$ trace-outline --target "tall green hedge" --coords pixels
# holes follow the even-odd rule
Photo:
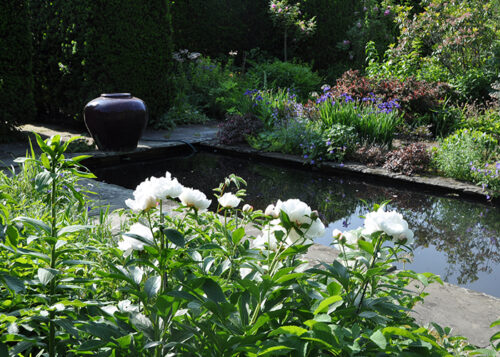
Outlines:
[[[89,0],[73,1],[59,0],[45,1],[31,0],[31,4],[35,53],[34,62],[35,84],[38,112],[53,119],[81,118],[82,109],[87,102],[105,92],[129,92],[145,101],[149,109],[152,122],[167,111],[169,99],[169,79],[168,75],[172,52],[169,0]]]
[[[35,111],[33,96],[33,87],[32,64],[31,58],[32,52],[27,5],[25,0],[2,0],[0,4],[0,122],[0,141],[7,139],[6,134],[9,134],[17,123],[30,120],[34,117]]]
[[[91,25],[88,30],[87,37],[85,73],[92,82],[90,86],[91,92],[96,95],[103,92],[129,92],[145,101],[147,105],[153,120],[166,112],[168,108],[169,92],[168,82],[172,48],[170,38],[170,18],[168,0],[102,0],[91,2]]]

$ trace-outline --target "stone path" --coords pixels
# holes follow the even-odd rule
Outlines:
[[[500,328],[490,329],[489,324],[500,317],[500,299],[446,283],[442,286],[436,283],[430,286],[425,290],[430,294],[425,299],[424,303],[419,305],[414,309],[413,313],[418,322],[424,325],[435,322],[442,326],[448,326],[452,328],[454,333],[468,337],[471,343],[480,346],[487,346],[491,335]],[[184,145],[174,140],[182,140],[191,143],[197,143],[206,142],[214,139],[218,130],[214,124],[206,126],[188,126],[178,127],[171,131],[146,131],[136,150],[128,154],[142,153],[146,155],[148,151],[176,145]],[[104,183],[92,180],[87,180],[83,183],[88,186],[90,190],[97,193],[96,200],[97,205],[110,205],[110,211],[120,208],[125,208],[124,201],[132,196],[132,191],[119,186]],[[20,156],[25,156],[28,147],[26,143],[0,144],[0,167],[7,167],[13,164],[13,159]],[[330,262],[337,257],[338,252],[331,248],[320,245],[313,245],[306,258],[313,263],[322,261]],[[26,132],[35,131],[46,137],[57,134],[64,138],[83,134],[73,131],[63,130],[57,127],[28,125],[23,127]],[[346,169],[338,167],[332,167],[341,170],[376,175],[381,173],[369,171],[366,167],[354,164]],[[125,154],[109,152],[92,151],[87,153],[98,158],[112,157]],[[297,162],[297,158],[278,154],[262,154],[263,157],[293,160]],[[116,214],[111,216],[115,232],[119,234],[120,218]],[[477,194],[477,189],[472,185],[459,188],[463,192]],[[437,184],[442,185],[443,180]]]

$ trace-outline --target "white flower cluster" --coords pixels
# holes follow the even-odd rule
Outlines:
[[[135,212],[145,211],[156,206],[156,203],[167,198],[177,198],[183,191],[184,187],[174,178],[172,178],[170,173],[166,172],[165,176],[160,178],[154,177],[147,179],[138,185],[133,194],[135,199],[126,199],[125,204]]]
[[[269,205],[265,211],[265,215],[276,218],[268,223],[262,230],[263,233],[253,240],[252,246],[256,248],[263,248],[266,244],[269,250],[276,250],[278,247],[278,240],[276,236],[276,232],[282,232],[285,239],[285,245],[292,245],[297,243],[308,244],[314,239],[323,235],[325,230],[325,226],[317,216],[317,212],[312,211],[308,205],[298,199],[290,199],[284,202],[279,200],[275,205]],[[281,225],[281,221],[278,218],[281,211],[287,214],[294,226],[286,237],[287,230]],[[296,230],[299,229],[301,233]]]
[[[383,206],[376,211],[371,212],[366,215],[364,225],[362,228],[347,232],[342,232],[336,229],[333,232],[333,237],[342,241],[348,245],[356,245],[358,240],[358,239],[369,238],[373,233],[380,232],[387,234],[395,243],[399,243],[409,245],[413,243],[414,237],[413,231],[409,229],[407,221],[403,219],[403,216],[395,211],[385,212]]]

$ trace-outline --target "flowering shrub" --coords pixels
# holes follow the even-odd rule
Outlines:
[[[498,53],[499,14],[496,10],[497,4],[493,1],[468,0],[464,1],[427,0],[421,3],[425,10],[416,14],[411,7],[399,7],[397,21],[400,27],[400,35],[396,44],[386,52],[384,62],[380,64],[373,55],[368,69],[372,74],[391,77],[395,74],[402,79],[414,76],[422,80],[448,82],[460,93],[463,101],[482,100],[487,99],[490,86],[498,72],[498,67],[493,59]]]
[[[422,143],[413,143],[405,147],[395,150],[388,153],[383,167],[391,171],[398,172],[411,176],[415,173],[426,171],[429,167],[431,156],[426,145]]]
[[[0,349],[10,355],[59,355],[216,356],[261,355],[283,353],[306,355],[392,354],[445,355],[451,346],[441,344],[445,336],[440,326],[436,333],[418,325],[408,312],[426,294],[407,289],[413,280],[424,286],[441,279],[433,274],[394,270],[391,265],[410,252],[413,233],[401,215],[378,206],[366,216],[364,226],[354,231],[334,233],[333,241],[341,251],[339,260],[312,267],[302,259],[313,239],[325,231],[317,212],[297,199],[278,201],[263,212],[241,204],[246,181],[231,174],[214,191],[219,204],[217,214],[206,210],[208,198],[200,191],[183,187],[168,174],[161,178],[149,178],[138,186],[131,201],[126,201],[137,211],[127,213],[120,239],[116,242],[110,235],[97,236],[99,226],[104,223],[100,217],[96,225],[82,224],[81,215],[65,215],[75,204],[59,199],[64,195],[59,188],[60,174],[87,176],[78,164],[78,159],[63,159],[64,148],[55,137],[44,142],[38,138],[43,153],[41,159],[18,160],[37,165],[49,185],[40,190],[50,198],[41,217],[10,217],[10,206],[17,203],[7,194],[2,193],[0,220],[3,231],[0,258]],[[261,229],[256,236],[248,233],[249,224]],[[174,208],[174,214],[166,213],[164,208],[167,203]],[[465,350],[475,350],[472,346],[465,345]]]
[[[221,144],[229,145],[245,142],[247,136],[255,136],[263,129],[263,125],[261,121],[250,113],[245,115],[229,115],[224,122],[219,124],[218,139]]]
[[[350,70],[346,72],[338,79],[336,84],[332,89],[332,95],[337,96],[345,93],[355,98],[359,99],[367,96],[371,93],[385,101],[397,99],[402,110],[406,121],[411,124],[416,119],[420,116],[427,114],[440,107],[440,103],[449,92],[449,88],[445,84],[437,83],[430,83],[423,81],[419,81],[413,78],[408,78],[402,81],[395,79],[375,79],[361,76],[359,72]]]
[[[373,96],[373,93],[364,97],[356,99],[345,93],[337,97],[333,97],[332,92],[328,91],[328,87],[326,87],[323,94],[317,99],[315,104],[310,103],[310,112],[317,115],[322,123],[324,128],[328,128],[335,123],[354,127],[358,134],[360,140],[365,140],[382,144],[391,145],[393,136],[396,128],[400,123],[400,115],[398,111],[400,107],[397,100],[392,100],[385,102]]]
[[[479,131],[472,131],[463,129],[458,131],[454,134],[440,141],[439,147],[434,150],[433,162],[439,171],[446,176],[469,181],[479,184],[493,196],[499,195],[498,186],[499,178],[497,168],[500,155],[498,141],[492,136]]]

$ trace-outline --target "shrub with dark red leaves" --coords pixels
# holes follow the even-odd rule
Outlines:
[[[410,176],[415,173],[424,171],[429,167],[431,156],[425,144],[421,143],[414,143],[402,148],[392,151],[387,154],[387,160],[383,166],[384,168],[394,172],[400,172],[406,175]]]
[[[386,155],[388,150],[384,147],[372,145],[365,145],[367,146],[362,146],[358,148],[355,152],[351,154],[351,158],[355,161],[365,164],[370,167],[381,166],[385,161]]]
[[[440,107],[440,103],[446,96],[452,94],[452,90],[447,84],[441,83],[431,83],[424,81],[419,81],[413,78],[409,78],[403,81],[396,79],[377,79],[361,76],[359,70],[349,70],[343,74],[331,91],[335,97],[345,93],[359,100],[372,94],[386,102],[396,99],[404,112],[404,116],[407,122],[411,123],[413,119],[419,116],[431,113],[431,111]]]
[[[246,114],[244,115],[229,115],[223,123],[219,124],[218,140],[221,144],[230,145],[245,142],[248,135],[252,136],[263,130],[264,127],[262,121],[252,114]]]

